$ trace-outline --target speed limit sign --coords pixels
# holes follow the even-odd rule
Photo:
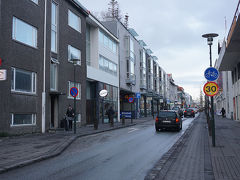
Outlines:
[[[217,84],[218,83],[212,82],[207,82],[204,86],[203,91],[204,89],[204,93],[208,96],[214,96],[218,93],[219,89],[219,88]]]

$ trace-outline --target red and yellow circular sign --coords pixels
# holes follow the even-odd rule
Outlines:
[[[207,82],[204,86],[203,91],[204,89],[204,93],[208,96],[214,96],[218,93],[219,89],[219,88],[217,84],[218,83],[212,82]]]

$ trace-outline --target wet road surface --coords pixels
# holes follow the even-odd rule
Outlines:
[[[182,131],[179,132],[175,131],[164,131],[156,132],[155,129],[153,120],[148,122],[127,128],[97,134],[77,139],[64,153],[57,157],[40,162],[21,168],[10,171],[0,175],[1,180],[10,179],[8,180],[21,179],[27,180],[44,179],[52,179],[61,180],[65,179],[88,180],[139,180],[143,179],[147,173],[161,157],[164,153],[168,151],[171,147],[181,136],[194,118],[184,118]]]

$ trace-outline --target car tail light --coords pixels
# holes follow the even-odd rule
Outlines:
[[[176,118],[176,122],[179,122],[179,120],[180,119]]]
[[[187,111],[184,111],[185,114]]]
[[[194,112],[193,109],[192,112]]]
[[[157,116],[155,120],[157,123],[159,120]]]

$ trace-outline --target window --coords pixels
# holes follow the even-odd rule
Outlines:
[[[71,26],[71,27],[79,32],[81,32],[81,21],[80,17],[75,14],[70,10],[68,10],[68,25]]]
[[[81,65],[81,55],[81,51],[80,50],[75,48],[70,45],[68,45],[68,61],[71,62],[71,59],[79,59],[80,61],[77,62],[78,65]]]
[[[36,114],[11,114],[11,126],[31,125],[36,125]]]
[[[75,98],[71,96],[70,91],[71,88],[74,87],[74,82],[68,81],[68,98],[72,99]],[[75,83],[75,86],[78,90],[78,96],[77,94],[76,99],[81,99],[81,84],[79,83]]]
[[[34,27],[26,23],[21,20],[16,18],[17,17],[13,17],[12,35],[12,37],[13,39],[28,45],[36,48],[37,46],[37,29]]]
[[[114,63],[106,58],[102,56],[99,56],[99,69],[101,69],[107,72],[112,74],[117,75],[117,64]]]
[[[91,54],[91,49],[90,34],[90,27],[88,24],[86,27],[86,57],[87,65],[91,65],[91,60],[90,62],[91,58],[90,60]]]
[[[57,3],[56,5],[53,1],[52,3],[51,10],[51,51],[57,53]]]
[[[58,89],[58,66],[59,62],[55,59],[52,58],[51,60],[50,69],[50,90],[53,91],[57,91]]]
[[[19,92],[30,93],[35,94],[36,92],[36,73],[27,71],[14,68],[12,68],[11,86],[11,90],[15,92]]]
[[[36,4],[38,4],[38,0],[30,0]]]
[[[112,51],[114,53],[118,52],[117,51],[117,45],[110,37],[103,33],[104,32],[99,31],[99,42],[103,44],[104,46],[105,47]]]

